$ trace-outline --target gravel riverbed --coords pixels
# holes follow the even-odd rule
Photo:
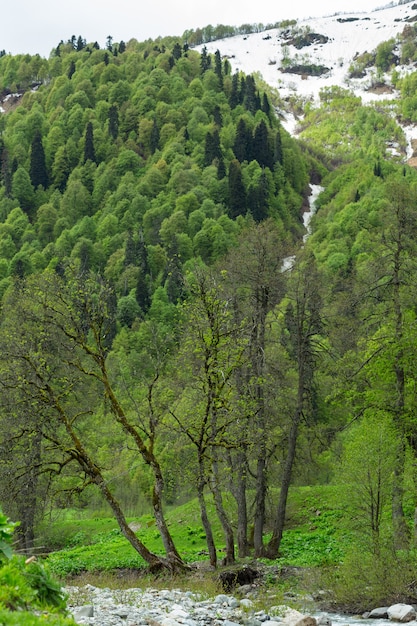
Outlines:
[[[83,587],[68,587],[66,590],[69,595],[68,607],[77,624],[86,624],[93,626],[262,626],[263,622],[268,622],[268,626],[282,626],[282,606],[271,607],[267,612],[257,611],[253,601],[248,598],[239,599],[233,595],[221,594],[206,600],[203,595],[177,590],[160,590],[135,588],[123,590],[114,590],[87,585]]]

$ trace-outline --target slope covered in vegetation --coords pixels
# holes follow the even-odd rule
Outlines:
[[[113,514],[122,534],[151,569],[185,570],[195,531],[205,541],[210,565],[217,566],[220,547],[225,565],[250,555],[272,559],[286,553],[290,486],[335,483],[350,548],[336,550],[329,533],[330,562],[345,561],[337,576],[346,593],[378,600],[413,596],[413,509],[415,437],[415,226],[417,203],[417,173],[403,162],[404,136],[393,115],[394,105],[365,106],[349,91],[336,87],[322,91],[320,103],[305,106],[299,139],[290,138],[274,112],[279,97],[250,76],[231,72],[229,61],[173,42],[112,44],[105,51],[76,38],[58,47],[50,58],[1,56],[0,85],[12,92],[25,92],[1,119],[0,284],[2,315],[0,362],[2,443],[0,497],[9,516],[20,520],[21,547],[32,550],[46,513],[71,507]],[[181,521],[170,522],[165,509],[197,498],[200,530],[177,534]],[[303,243],[302,217],[310,182],[322,184],[311,236]],[[396,112],[413,120],[412,75],[392,78],[404,91]],[[131,527],[130,518],[150,514],[153,536]],[[308,531],[301,540],[308,554]],[[326,564],[322,549],[316,563]]]

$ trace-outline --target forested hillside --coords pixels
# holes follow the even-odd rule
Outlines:
[[[7,514],[20,522],[21,548],[32,549],[40,523],[49,512],[70,508],[111,511],[125,537],[149,565],[177,570],[186,566],[165,517],[166,508],[197,497],[209,561],[215,567],[221,547],[226,565],[246,556],[277,558],[285,528],[290,485],[337,484],[339,514],[351,537],[350,570],[358,552],[377,578],[401,553],[407,575],[412,573],[415,441],[415,294],[417,173],[404,162],[404,136],[397,120],[413,119],[414,103],[409,91],[415,76],[392,76],[401,92],[397,104],[363,105],[361,99],[339,86],[322,91],[320,103],[285,101],[258,78],[234,71],[220,52],[200,54],[177,41],[113,43],[109,37],[106,50],[75,37],[57,47],[49,58],[0,56],[0,79],[5,111],[1,116],[0,260],[2,312],[0,342],[1,425],[0,499]],[[152,511],[165,554],[150,550],[129,525],[128,517]],[[323,186],[307,242],[302,220],[312,183]],[[278,113],[290,108],[303,118],[297,140],[284,131]],[[220,546],[212,531],[213,515],[220,521],[224,536]]]

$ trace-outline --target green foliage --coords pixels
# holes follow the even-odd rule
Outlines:
[[[10,559],[12,555],[12,548],[13,534],[15,529],[18,525],[18,523],[11,522],[6,515],[4,515],[0,508],[0,563],[4,562],[6,559]]]
[[[25,561],[24,557],[13,556],[9,561],[0,568],[0,605],[12,611],[33,609],[40,609],[65,612],[66,598],[59,583],[52,578],[47,565],[37,561]]]
[[[334,605],[352,613],[361,613],[371,606],[388,606],[402,599],[407,602],[407,590],[413,588],[415,577],[415,565],[413,555],[395,554],[390,546],[383,548],[377,557],[363,550],[358,546],[353,545],[346,556],[342,566],[332,571],[328,570],[321,583],[332,589],[332,598]]]
[[[396,444],[396,434],[391,421],[382,411],[377,413],[373,411],[370,415],[368,411],[361,422],[353,426],[348,432],[344,442],[344,449],[340,471],[336,478],[340,485],[340,505],[348,511],[347,517],[350,521],[352,530],[360,536],[362,549],[378,555],[381,543],[388,536],[392,535],[390,511],[392,488],[392,480],[395,466]]]

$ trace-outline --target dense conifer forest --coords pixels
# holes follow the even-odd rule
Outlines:
[[[404,160],[405,138],[398,122],[415,119],[414,72],[403,78],[393,72],[392,79],[400,94],[395,104],[365,105],[347,89],[336,87],[322,91],[320,103],[286,102],[258,77],[232,72],[228,58],[195,51],[183,40],[113,42],[109,36],[105,49],[80,37],[59,44],[48,59],[30,55],[0,56],[0,84],[5,112],[0,115],[0,423],[0,501],[9,518],[21,521],[17,533],[20,549],[31,551],[39,539],[43,522],[53,512],[71,509],[113,515],[122,534],[151,569],[185,570],[187,558],[179,550],[165,511],[196,499],[210,565],[228,564],[248,556],[277,560],[288,521],[288,496],[296,486],[335,487],[339,514],[351,539],[349,550],[328,560],[348,563],[350,575],[359,579],[359,570],[378,580],[396,564],[396,580],[385,580],[387,597],[414,579],[416,412],[416,276],[417,173]],[[153,549],[130,528],[129,517],[151,514],[164,550]],[[279,114],[289,107],[302,116],[300,135],[294,140],[282,126]],[[308,240],[303,222],[313,184],[322,187]],[[213,524],[220,524],[221,540],[213,530]]]

